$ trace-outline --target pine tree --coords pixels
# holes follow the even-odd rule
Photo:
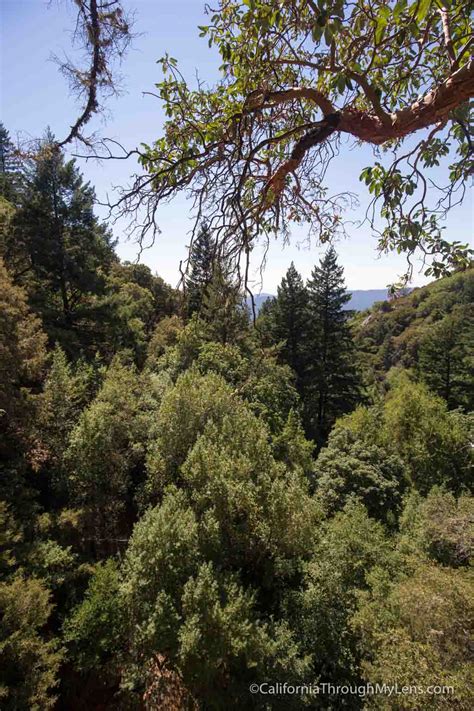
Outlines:
[[[20,189],[21,179],[21,161],[15,154],[15,149],[10,137],[9,132],[0,121],[0,196],[16,205],[17,195]]]
[[[283,360],[293,369],[297,377],[297,383],[301,386],[304,376],[306,363],[305,354],[305,343],[307,335],[308,307],[308,295],[302,279],[292,262],[277,291],[277,296],[269,306],[267,316],[267,324],[266,328],[270,331],[273,342],[277,343],[283,341],[283,346],[280,352]]]
[[[225,344],[236,343],[247,335],[249,323],[248,311],[244,302],[243,296],[238,285],[234,282],[222,263],[217,263],[214,268],[213,276],[203,293],[199,315],[207,324],[210,339]]]
[[[311,279],[307,282],[309,315],[308,326],[308,337],[306,341],[306,351],[307,362],[304,391],[307,432],[320,446],[326,439],[337,417],[352,410],[358,398],[358,380],[355,368],[355,350],[347,321],[348,313],[343,306],[351,299],[344,286],[343,267],[337,264],[337,254],[331,246],[320,262],[312,271]]]
[[[203,224],[197,236],[192,245],[189,260],[189,275],[185,281],[187,301],[187,313],[189,317],[196,313],[200,312],[204,297],[213,277],[214,267],[216,260],[216,244],[207,225]]]
[[[81,345],[80,331],[88,331],[87,321],[96,305],[92,297],[102,294],[105,286],[105,275],[115,258],[110,236],[105,227],[99,223],[93,212],[94,192],[90,185],[84,183],[74,161],[66,161],[54,142],[52,135],[48,133],[35,157],[30,161],[26,171],[26,187],[5,244],[5,257],[8,267],[16,282],[27,287],[31,305],[41,316],[51,340],[58,340],[67,351],[76,354]]]

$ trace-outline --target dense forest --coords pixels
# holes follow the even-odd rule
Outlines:
[[[0,706],[4,709],[340,709],[470,709],[474,692],[472,677],[473,578],[469,567],[474,509],[471,493],[473,460],[474,268],[467,268],[361,313],[348,312],[343,269],[330,246],[306,283],[291,264],[274,299],[266,301],[254,323],[240,284],[205,221],[192,247],[184,289],[173,289],[144,265],[119,261],[109,229],[94,215],[94,191],[48,133],[32,156],[19,157],[3,125],[0,130],[0,374],[0,607]],[[320,694],[251,693],[251,684],[327,685]],[[397,695],[362,693],[372,684],[421,686],[422,692]],[[450,687],[447,693],[426,692],[431,685]],[[360,693],[339,692],[345,686]]]

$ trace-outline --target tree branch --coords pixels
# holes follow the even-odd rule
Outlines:
[[[121,59],[132,38],[130,31],[130,18],[126,17],[119,0],[75,0],[78,10],[75,39],[80,36],[82,47],[90,56],[90,65],[87,71],[67,61],[61,61],[55,57],[62,73],[68,78],[73,92],[79,96],[85,95],[85,100],[81,113],[71,126],[68,135],[58,145],[63,146],[76,139],[88,145],[90,141],[82,136],[82,129],[91,120],[92,116],[100,111],[99,94],[107,91],[112,94],[118,91],[111,67],[114,60]]]
[[[471,59],[468,63],[453,73],[445,80],[411,105],[391,114],[391,125],[383,125],[380,119],[376,116],[351,108],[342,112],[338,130],[351,135],[359,139],[376,145],[380,145],[390,140],[402,138],[416,131],[446,120],[453,109],[474,96],[474,60]]]
[[[457,69],[457,62],[454,50],[451,34],[450,23],[447,9],[444,5],[439,8],[439,13],[441,17],[442,24],[445,44],[451,67],[453,71]]]

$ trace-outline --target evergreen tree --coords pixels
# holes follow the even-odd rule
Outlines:
[[[185,284],[187,295],[187,313],[189,317],[196,312],[200,312],[204,297],[213,277],[214,270],[214,266],[216,259],[216,244],[207,225],[203,224],[198,234],[191,247],[189,269],[189,276],[185,279]]]
[[[235,343],[244,337],[248,329],[249,323],[248,313],[243,296],[238,285],[230,277],[226,272],[225,265],[218,263],[215,267],[213,275],[202,296],[200,316],[207,324],[210,338],[223,344]]]
[[[9,132],[0,121],[0,196],[12,203],[15,204],[20,187],[21,175],[21,161],[15,154],[15,149],[10,137]]]
[[[296,374],[299,385],[304,377],[306,362],[305,355],[305,342],[307,334],[308,308],[308,295],[302,279],[292,262],[277,291],[277,296],[270,305],[266,315],[267,327],[271,334],[273,342],[284,342],[281,352],[281,357],[293,370]]]
[[[352,410],[358,399],[358,380],[355,368],[355,351],[350,330],[347,321],[349,313],[342,308],[351,299],[344,286],[343,267],[337,264],[337,254],[331,246],[318,265],[313,269],[311,277],[307,284],[309,317],[308,325],[306,378],[304,395],[308,433],[320,444],[325,441],[334,422],[341,415]]]
[[[472,306],[459,306],[429,330],[421,344],[419,355],[418,370],[423,381],[436,393],[445,399],[451,409],[463,405],[468,411],[474,408],[474,386],[472,375],[474,364],[474,318]]]
[[[104,274],[115,259],[109,233],[93,214],[94,192],[90,185],[84,183],[74,161],[66,161],[55,145],[50,133],[45,140],[27,168],[26,177],[27,184],[5,245],[7,265],[18,283],[26,285],[33,308],[41,315],[50,340],[59,340],[66,351],[76,354],[81,345],[81,337],[88,329],[88,322],[95,307],[94,297],[104,293]]]

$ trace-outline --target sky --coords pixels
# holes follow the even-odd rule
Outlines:
[[[67,84],[51,59],[52,55],[71,55],[71,31],[74,26],[75,13],[72,0],[0,0],[1,45],[0,64],[0,117],[12,136],[38,138],[48,125],[58,138],[64,137],[78,114],[78,106],[69,95]],[[125,7],[135,11],[135,40],[120,69],[122,94],[108,101],[106,119],[94,119],[90,127],[130,148],[159,138],[163,117],[159,100],[144,93],[153,91],[161,76],[157,60],[167,52],[177,59],[186,78],[192,80],[197,71],[200,78],[211,85],[218,77],[219,58],[215,50],[208,48],[206,39],[199,38],[198,25],[206,24],[203,0],[124,0]],[[347,287],[352,290],[383,288],[406,270],[406,263],[403,255],[377,255],[375,238],[367,225],[358,226],[368,201],[367,192],[358,179],[361,169],[374,161],[369,147],[352,146],[348,141],[331,168],[328,185],[332,191],[348,190],[359,194],[360,207],[346,214],[348,237],[335,245],[344,268]],[[179,280],[179,261],[185,257],[191,225],[190,206],[183,196],[158,211],[158,223],[161,233],[153,247],[143,252],[140,260],[174,286]],[[326,248],[314,243],[309,248],[298,245],[305,241],[305,233],[296,232],[289,246],[283,248],[280,240],[275,240],[270,247],[262,283],[256,278],[254,290],[274,293],[291,261],[306,279]],[[136,166],[128,161],[97,161],[79,159],[79,166],[85,177],[94,185],[99,202],[112,195],[114,186],[128,184]],[[472,190],[462,207],[454,208],[445,224],[445,238],[468,241],[474,231]],[[139,249],[134,242],[126,239],[124,223],[118,223],[113,228],[121,258],[135,261]],[[417,268],[412,285],[417,287],[429,281]],[[257,276],[260,252],[258,248],[254,251],[254,268]],[[105,208],[97,207],[97,212],[104,220],[107,216]]]

